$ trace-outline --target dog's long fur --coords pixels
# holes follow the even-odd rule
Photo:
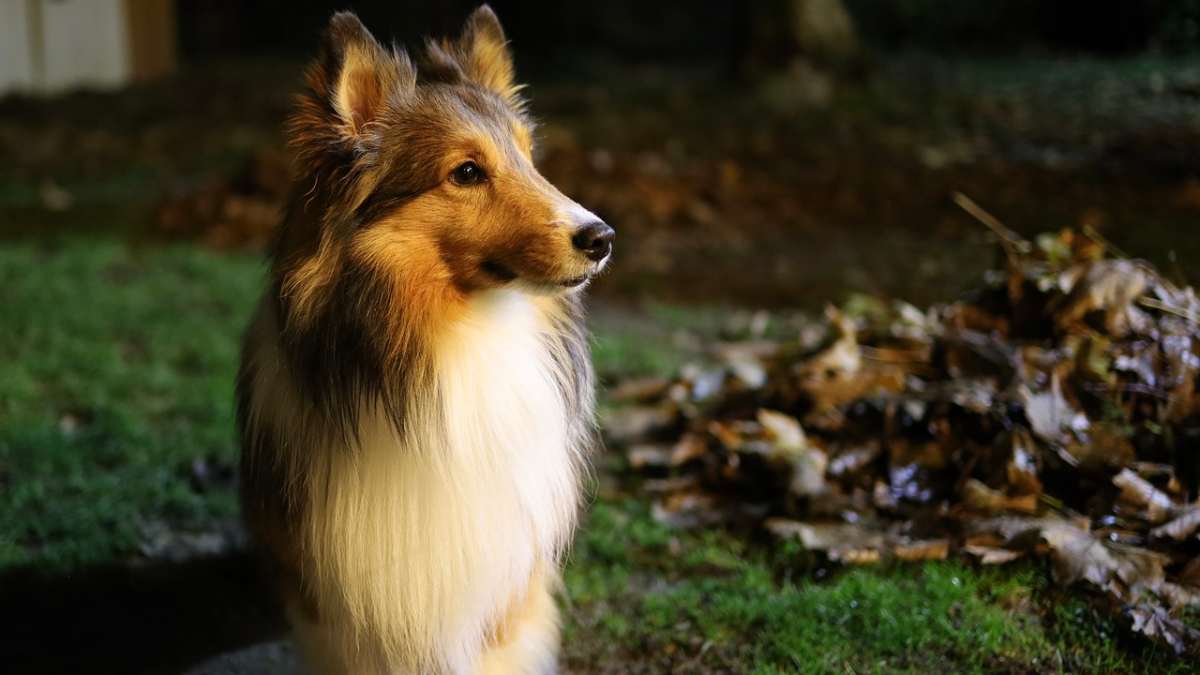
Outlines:
[[[335,14],[288,131],[299,162],[296,183],[274,251],[270,284],[247,334],[238,386],[243,506],[248,525],[271,565],[303,651],[319,673],[537,673],[553,671],[558,639],[554,593],[560,560],[576,519],[585,452],[592,439],[592,378],[577,289],[604,266],[573,249],[572,234],[596,218],[553,188],[531,165],[531,131],[500,25],[486,5],[473,13],[459,39],[429,43],[415,62],[403,49],[382,47],[352,14]],[[487,180],[467,185],[456,178],[463,161],[476,162]]]

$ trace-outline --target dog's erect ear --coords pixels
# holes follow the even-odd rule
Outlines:
[[[515,84],[513,59],[503,30],[496,15],[487,4],[479,6],[468,18],[462,34],[457,43],[462,68],[467,77],[479,84],[499,94],[511,103],[518,103],[519,86]]]
[[[318,99],[310,102],[327,113],[324,120],[313,119],[312,115],[303,116],[308,123],[324,123],[332,128],[321,131],[331,131],[361,148],[370,126],[388,106],[415,87],[416,72],[405,52],[382,47],[353,12],[339,12],[332,17],[324,37],[320,55],[309,73],[310,95]],[[315,129],[301,130],[313,134]]]
[[[327,64],[336,75],[332,80],[331,100],[334,110],[347,126],[351,134],[359,135],[367,123],[376,118],[384,99],[384,87],[383,74],[386,58],[380,45],[356,16],[348,12],[342,12],[332,16],[326,36],[325,53]]]

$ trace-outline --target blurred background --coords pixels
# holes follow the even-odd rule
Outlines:
[[[847,287],[923,300],[961,284],[978,269],[981,229],[950,204],[949,193],[962,190],[1021,232],[1089,224],[1138,255],[1197,257],[1197,238],[1182,235],[1200,207],[1196,145],[1196,102],[1200,92],[1194,57],[1200,6],[1193,2],[1015,2],[762,0],[756,2],[568,3],[496,2],[543,127],[539,147],[544,172],[576,198],[621,227],[621,263],[596,291],[631,298],[728,300],[763,305],[821,304]],[[323,3],[107,2],[5,2],[7,39],[0,146],[6,155],[0,206],[5,232],[117,228],[141,236],[196,240],[226,248],[254,248],[267,237],[288,171],[279,130],[301,70],[332,7]],[[425,34],[455,33],[471,2],[359,2],[354,7],[380,36],[410,43]]]
[[[598,366],[606,382],[671,371],[712,339],[860,296],[924,304],[951,299],[977,284],[996,259],[988,229],[951,200],[961,191],[1017,233],[1083,229],[1185,283],[1200,280],[1200,0],[754,0],[571,3],[494,0],[538,120],[538,164],[552,182],[617,228],[613,270],[591,288]],[[290,179],[281,123],[331,11],[352,7],[378,37],[413,44],[424,35],[456,34],[474,1],[240,2],[232,0],[0,0],[0,411],[0,593],[7,652],[31,672],[73,672],[86,661],[94,672],[174,672],[205,656],[279,635],[282,624],[247,562],[236,514],[231,397],[239,334],[262,283],[262,257]],[[568,667],[579,672],[635,672],[623,659],[653,651],[658,670],[744,672],[755,662],[739,652],[713,665],[697,643],[662,652],[674,640],[620,626],[628,585],[603,575],[650,544],[672,547],[615,471],[601,470],[597,524],[567,585],[586,620],[577,636],[612,629],[602,643],[581,638],[568,647]],[[743,544],[704,540],[695,550],[719,558]],[[1042,669],[1037,660],[1004,667]]]

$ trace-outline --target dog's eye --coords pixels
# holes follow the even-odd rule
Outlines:
[[[468,161],[463,163],[454,169],[451,175],[452,181],[459,185],[464,186],[474,185],[482,182],[486,179],[486,175],[483,170],[474,161]]]

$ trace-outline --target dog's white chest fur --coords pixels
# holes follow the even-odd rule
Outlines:
[[[527,296],[516,292],[495,292],[474,301],[469,313],[436,348],[435,359],[444,435],[444,457],[478,495],[494,499],[501,512],[488,515],[505,524],[501,529],[548,555],[562,545],[574,518],[577,494],[576,448],[571,447],[567,414],[554,372],[554,362],[543,333],[550,327],[539,324],[540,318]]]
[[[345,608],[350,624],[372,626],[390,662],[418,663],[432,653],[441,663],[438,669],[468,672],[494,625],[520,598],[535,572],[553,567],[573,528],[578,503],[580,450],[572,439],[566,406],[554,373],[555,361],[543,336],[547,328],[528,297],[514,293],[493,293],[474,300],[465,318],[450,329],[434,348],[436,391],[419,391],[402,438],[378,409],[363,410],[359,449],[334,453],[319,488],[310,495],[309,549],[323,566],[313,571],[324,579],[317,586],[333,596],[321,598],[321,605]]]

